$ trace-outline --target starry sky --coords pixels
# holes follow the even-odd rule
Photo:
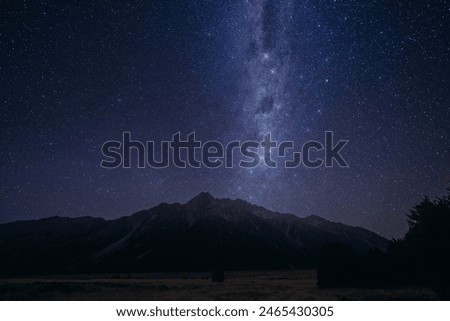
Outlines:
[[[390,238],[402,236],[407,228],[405,213],[424,196],[442,196],[450,185],[450,23],[449,1],[353,0],[241,0],[51,1],[5,0],[0,4],[0,73],[1,131],[0,154],[1,176],[0,223],[52,216],[99,216],[112,219],[166,202],[185,202],[201,191],[207,191],[217,197],[241,198],[269,209],[304,216],[315,214],[331,220],[364,227]],[[176,132],[186,135],[195,131],[197,139],[227,142],[236,139],[261,139],[264,133],[271,132],[274,139],[295,141],[322,140],[326,130],[333,131],[336,139],[349,139],[342,153],[350,168],[288,169],[259,166],[253,169],[180,169],[173,167],[162,169],[102,169],[101,145],[108,140],[121,140],[123,131],[131,131],[133,139],[161,141],[169,139]]]

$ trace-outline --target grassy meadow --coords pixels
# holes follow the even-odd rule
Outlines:
[[[0,300],[281,300],[299,301],[314,300],[435,300],[439,297],[431,290],[419,288],[363,289],[350,288],[328,289],[318,289],[317,284],[317,273],[313,270],[292,270],[288,271],[259,271],[229,272],[225,273],[225,281],[221,283],[212,282],[208,273],[163,273],[141,274],[89,275],[55,276],[20,278],[6,278],[0,279]]]

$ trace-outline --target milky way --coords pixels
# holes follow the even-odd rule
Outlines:
[[[289,96],[286,85],[291,70],[290,61],[289,31],[291,27],[290,23],[293,18],[291,14],[292,4],[288,1],[283,2],[263,1],[250,1],[247,6],[244,18],[248,28],[248,39],[246,43],[247,57],[245,62],[246,72],[242,85],[247,91],[246,98],[243,103],[244,118],[249,124],[251,129],[255,129],[260,137],[269,132],[276,132],[282,129],[285,116],[289,114],[288,110],[290,105]]]

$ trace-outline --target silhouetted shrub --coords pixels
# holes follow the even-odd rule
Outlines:
[[[211,280],[214,282],[223,282],[225,278],[224,272],[222,271],[217,270],[212,273]]]
[[[338,287],[355,286],[361,282],[363,266],[363,261],[361,256],[351,247],[347,245],[339,243],[327,243],[322,247],[318,270],[318,287]]]

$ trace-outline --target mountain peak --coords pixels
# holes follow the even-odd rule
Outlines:
[[[215,200],[215,199],[212,195],[207,192],[202,192],[200,193],[189,201],[188,203],[191,204],[196,204],[200,203],[203,204],[207,204]]]
[[[210,193],[206,192],[202,192],[198,194],[195,198],[197,198],[211,200],[215,199]]]

